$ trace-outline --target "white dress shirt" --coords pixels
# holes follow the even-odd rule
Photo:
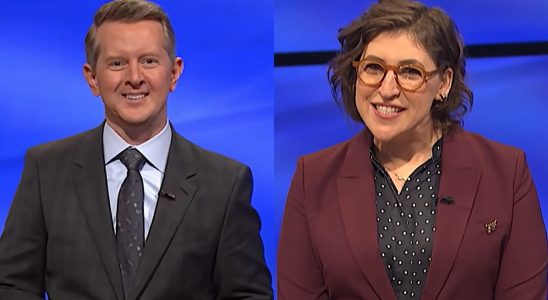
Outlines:
[[[112,224],[116,233],[116,226],[117,204],[119,191],[123,182],[127,175],[127,169],[119,159],[112,160],[120,153],[129,147],[136,148],[147,160],[140,172],[143,180],[144,190],[144,232],[146,240],[151,225],[156,207],[158,196],[165,171],[172,133],[168,121],[162,131],[147,141],[139,145],[130,145],[125,141],[105,122],[103,133],[103,147],[109,200],[112,217]]]

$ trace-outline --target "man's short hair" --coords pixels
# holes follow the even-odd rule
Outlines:
[[[87,33],[85,40],[86,55],[87,63],[91,65],[93,71],[95,68],[99,54],[99,46],[96,37],[98,27],[104,23],[110,21],[126,22],[131,23],[146,20],[158,21],[162,26],[164,34],[164,47],[173,62],[175,59],[175,33],[167,15],[161,7],[154,3],[143,0],[115,0],[102,5],[96,12],[93,23]]]

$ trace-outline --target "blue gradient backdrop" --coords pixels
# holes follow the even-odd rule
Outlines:
[[[158,1],[171,18],[177,37],[177,52],[185,61],[185,68],[175,92],[168,97],[170,120],[181,134],[206,148],[228,155],[249,165],[253,171],[255,184],[253,202],[263,221],[262,235],[267,249],[267,263],[273,269],[277,227],[273,217],[273,123],[273,1],[222,0],[200,1]],[[100,99],[92,96],[82,76],[81,67],[85,61],[84,38],[96,10],[104,1],[13,1],[4,6],[0,23],[0,57],[2,57],[0,77],[1,104],[0,133],[0,231],[3,227],[5,219],[19,180],[25,151],[30,146],[68,136],[96,126],[103,120],[103,107]]]
[[[534,0],[508,1],[486,0],[479,1],[469,0],[452,1],[446,0],[425,0],[420,1],[430,6],[436,6],[440,7],[452,16],[456,22],[467,44],[501,43],[514,42],[547,41],[548,37],[548,0]],[[338,29],[349,24],[351,20],[359,16],[374,1],[368,0],[275,0],[275,52],[315,51],[320,50],[337,50],[339,45],[336,38]]]
[[[177,130],[198,144],[233,157],[251,166],[255,178],[254,204],[263,219],[262,235],[265,243],[267,262],[275,275],[275,253],[286,192],[298,157],[344,140],[361,128],[347,120],[331,99],[324,66],[273,68],[273,50],[279,52],[336,50],[336,31],[362,12],[371,1],[343,0],[280,0],[254,1],[205,0],[197,2],[158,1],[170,15],[177,34],[177,52],[185,61],[185,68],[176,92],[170,95],[169,116]],[[0,54],[2,58],[0,77],[2,117],[0,121],[0,230],[3,225],[20,176],[24,153],[28,147],[70,135],[96,126],[104,119],[101,100],[91,95],[81,74],[81,67],[85,60],[83,40],[95,11],[103,1],[59,1],[12,2],[4,7],[0,25]],[[544,215],[548,215],[548,140],[548,130],[543,117],[547,108],[545,87],[548,82],[548,56],[469,59],[469,82],[475,93],[474,110],[465,120],[465,128],[525,150],[541,199]],[[526,0],[519,3],[512,2],[463,0],[458,2],[427,0],[428,4],[441,6],[455,18],[467,44],[507,42],[548,41],[548,1]]]
[[[467,69],[469,74],[468,83],[474,92],[475,97],[473,110],[465,119],[465,128],[479,133],[494,140],[521,148],[526,152],[528,161],[540,198],[546,224],[548,224],[548,156],[548,127],[545,120],[548,107],[546,88],[548,81],[548,55],[540,56],[469,59]],[[346,140],[363,128],[359,125],[347,119],[332,99],[327,79],[327,66],[311,66],[277,67],[274,72],[275,94],[275,218],[278,231],[283,212],[285,199],[298,157]],[[548,42],[548,1],[525,0],[518,3],[509,1],[471,1],[426,0],[426,4],[441,7],[452,16],[460,29],[466,44],[488,44],[541,41]],[[361,14],[373,1],[341,0],[275,0],[275,37],[274,48],[276,52],[325,51],[338,50],[337,31]]]

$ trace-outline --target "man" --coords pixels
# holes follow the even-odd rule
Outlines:
[[[155,4],[139,0],[118,0],[103,5],[97,12],[93,23],[86,37],[87,64],[83,68],[84,75],[94,95],[101,96],[105,109],[106,121],[99,127],[66,139],[32,148],[27,154],[22,178],[14,199],[0,242],[0,299],[43,299],[45,293],[53,299],[272,299],[270,274],[265,264],[258,216],[250,204],[252,184],[249,168],[228,158],[204,150],[184,139],[171,128],[167,118],[166,104],[168,93],[174,90],[183,66],[182,59],[175,56],[174,32],[165,13]]]

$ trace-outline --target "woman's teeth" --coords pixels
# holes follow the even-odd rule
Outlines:
[[[392,115],[397,113],[403,110],[403,109],[390,106],[379,105],[375,105],[376,110],[380,113],[384,115]]]

